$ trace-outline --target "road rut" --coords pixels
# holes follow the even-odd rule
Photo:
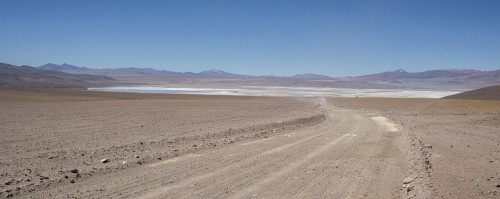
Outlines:
[[[406,193],[402,186],[402,182],[408,170],[408,145],[404,134],[394,129],[400,128],[391,123],[392,128],[380,123],[381,119],[371,119],[381,117],[372,113],[350,110],[340,110],[327,104],[324,111],[328,116],[324,123],[301,129],[287,131],[264,138],[230,144],[144,165],[86,179],[73,184],[67,184],[38,192],[30,197],[39,197],[64,198],[72,196],[87,198],[109,197],[114,198],[362,198],[404,198]]]

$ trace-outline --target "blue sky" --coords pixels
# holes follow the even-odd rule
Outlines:
[[[468,1],[420,0],[409,1],[405,0],[383,1],[372,0],[316,1],[280,1],[276,0],[218,1],[201,0],[197,1],[182,0],[178,1],[142,1],[108,0],[104,1],[0,0],[0,62],[21,65],[38,66],[47,63],[64,63],[97,68],[136,67],[147,67],[177,71],[199,71],[215,68],[235,73],[258,75],[290,75],[309,72],[333,76],[359,75],[403,68],[408,71],[421,71],[434,69],[463,68],[486,70],[500,69],[500,1],[472,0]]]

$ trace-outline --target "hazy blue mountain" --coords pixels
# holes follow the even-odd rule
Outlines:
[[[204,76],[215,77],[250,77],[247,75],[243,75],[230,73],[220,70],[216,69],[213,69],[204,71],[198,73],[198,75]]]
[[[76,66],[68,64],[47,64],[37,68],[48,70],[57,71],[74,74],[79,74],[102,75],[117,78],[133,78],[146,79],[150,78],[163,79],[167,77],[184,78],[239,78],[239,80],[232,81],[224,80],[235,85],[286,86],[318,86],[333,87],[340,85],[339,87],[354,87],[367,88],[371,87],[376,88],[443,88],[464,89],[477,88],[500,84],[500,70],[489,71],[453,69],[445,70],[432,70],[420,72],[408,72],[402,69],[373,74],[364,75],[355,77],[341,77],[333,78],[323,75],[307,73],[287,77],[265,76],[254,76],[231,73],[216,69],[207,70],[198,73],[188,72],[178,72],[148,68],[125,68],[103,69],[96,69]]]
[[[314,74],[310,73],[306,73],[304,74],[299,74],[291,76],[290,76],[291,78],[306,79],[331,79],[331,77],[323,75]]]
[[[49,63],[38,67],[39,69],[57,71],[62,71],[60,72],[69,71],[85,71],[89,69],[85,67],[80,67],[72,65],[65,63],[64,63],[60,65],[55,64],[51,63]]]
[[[28,66],[16,66],[4,63],[0,63],[0,85],[3,86],[22,87],[41,88],[84,88],[88,86],[109,85],[115,81],[111,78],[106,76],[102,76],[83,74],[70,74],[58,71],[48,70],[44,70]]]
[[[355,77],[341,78],[342,80],[356,82],[367,82],[391,85],[405,87],[420,88],[435,88],[439,87],[444,88],[477,88],[500,84],[500,70],[487,71],[464,69],[433,70],[412,73],[400,69],[398,70],[380,73],[360,76]]]

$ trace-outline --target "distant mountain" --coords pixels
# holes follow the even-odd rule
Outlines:
[[[103,75],[117,78],[130,77],[248,77],[247,75],[243,75],[230,73],[223,71],[215,69],[204,71],[199,73],[187,72],[176,72],[164,70],[160,70],[149,68],[126,68],[104,69],[95,69],[83,67],[74,66],[69,64],[63,64],[59,65],[53,64],[46,64],[38,67],[40,69],[48,70],[57,71],[75,74],[84,74]]]
[[[345,81],[358,82],[366,82],[390,85],[401,87],[418,88],[460,88],[464,89],[469,88],[477,88],[500,84],[500,70],[489,71],[471,70],[460,70],[456,69],[446,70],[434,70],[411,73],[400,69],[398,70],[362,76],[345,78],[338,78]]]
[[[69,71],[85,71],[89,69],[85,67],[80,67],[64,63],[60,65],[55,64],[51,63],[50,63],[43,65],[37,68],[39,69],[46,70],[58,71],[62,72]]]
[[[250,77],[247,75],[243,75],[230,73],[220,70],[216,69],[213,69],[209,70],[203,71],[199,73],[198,74],[198,75],[212,77]]]
[[[290,77],[290,78],[305,79],[331,79],[331,77],[323,75],[314,74],[310,73],[306,73],[304,74],[299,74],[291,76]]]
[[[22,87],[41,88],[84,88],[90,86],[108,85],[115,82],[112,78],[105,76],[101,76],[81,74],[80,75],[63,73],[58,71],[44,70],[28,66],[16,66],[4,63],[0,63],[0,86]]]
[[[408,88],[431,89],[473,89],[500,84],[500,70],[491,71],[469,70],[433,70],[421,72],[408,72],[402,69],[374,74],[352,77],[346,77],[332,78],[327,76],[309,73],[296,75],[288,77],[262,76],[254,76],[230,73],[217,69],[213,69],[197,73],[189,72],[178,72],[148,68],[126,68],[104,69],[96,69],[76,66],[68,64],[46,64],[37,68],[46,70],[77,74],[103,75],[119,79],[126,82],[135,81],[132,83],[149,83],[153,82],[158,83],[165,82],[174,84],[177,83],[191,83],[208,82],[211,84],[223,85],[246,86],[310,86],[348,88]],[[201,79],[212,79],[206,81]]]
[[[500,100],[500,85],[495,85],[497,86],[492,86],[484,88],[469,91],[456,94],[445,97],[443,98],[446,99],[460,99],[481,100]]]
[[[398,79],[399,78],[401,78],[409,74],[409,73],[402,69],[398,69],[398,70],[380,73],[367,75],[356,77],[354,78],[357,80],[370,81],[374,81],[391,82]]]

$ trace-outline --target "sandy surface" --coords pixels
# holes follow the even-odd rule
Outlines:
[[[0,94],[0,134],[2,138],[0,144],[0,197],[42,198],[274,198],[498,198],[500,178],[500,103],[491,101],[469,101],[422,99],[342,98],[324,100],[316,98],[301,99],[261,97],[211,96],[110,93],[71,91],[15,90],[1,89]],[[103,159],[110,162],[101,163]]]
[[[432,192],[431,198],[500,198],[500,101],[419,99],[387,99],[381,98],[357,99],[339,98],[330,100],[330,102],[340,107],[371,112],[379,112],[397,123],[409,135],[409,139],[415,141],[421,145],[421,152],[425,157],[425,168],[429,174],[418,179],[429,180],[428,185]]]
[[[40,92],[36,90],[19,91],[3,89],[0,93],[0,133],[2,137],[0,141],[0,177],[2,196],[39,190],[73,181],[78,182],[82,179],[104,174],[162,159],[166,159],[200,150],[269,134],[275,129],[291,129],[320,122],[325,118],[313,103],[291,99],[271,98],[195,96],[181,95],[111,94],[74,91],[62,91]],[[105,158],[110,159],[109,163],[104,164],[100,161]]]

